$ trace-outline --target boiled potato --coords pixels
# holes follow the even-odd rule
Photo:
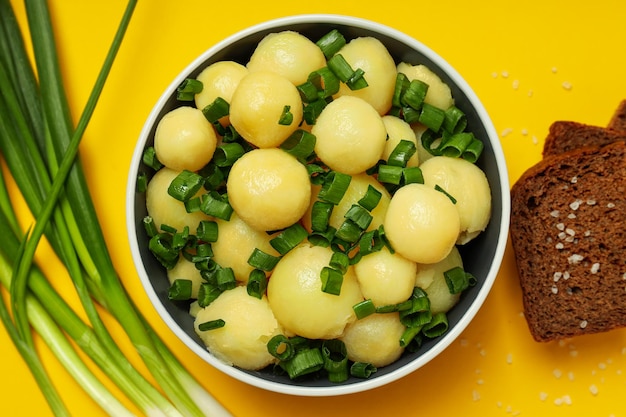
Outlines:
[[[375,306],[379,306],[395,304],[405,301],[411,297],[415,283],[415,279],[417,268],[416,263],[405,258],[397,252],[392,254],[385,246],[379,251],[363,256],[360,261],[354,265],[355,272],[364,298],[371,299]]]
[[[320,274],[323,268],[329,265],[333,250],[327,247],[313,246],[307,242],[299,245],[283,256],[274,269],[268,284],[267,293],[270,306],[276,317],[285,330],[309,339],[331,339],[339,337],[343,332],[346,325],[356,319],[352,306],[363,300],[352,266],[348,269],[344,276],[340,294],[336,295],[323,292]]]
[[[165,167],[156,172],[148,184],[146,192],[146,206],[148,215],[152,217],[156,226],[160,230],[163,224],[170,226],[182,232],[185,226],[188,226],[190,233],[195,233],[201,220],[211,220],[212,218],[200,211],[189,213],[186,210],[184,203],[172,197],[167,193],[171,182],[178,176],[179,172]],[[195,196],[200,196],[204,192],[201,188]]]
[[[348,357],[351,361],[369,363],[378,368],[388,365],[396,360],[400,357],[404,350],[400,345],[399,341],[406,327],[401,324],[398,313],[386,313],[384,314],[373,314],[349,324],[346,328],[344,335],[340,338],[345,344]]]
[[[433,157],[434,155],[429,152],[422,144],[421,138],[423,133],[427,130],[426,126],[420,123],[413,123],[411,126],[416,138],[417,150],[417,157],[420,164]],[[438,139],[431,145],[434,147],[438,146],[440,142],[440,139]]]
[[[239,82],[248,72],[246,67],[234,61],[219,61],[209,65],[197,75],[197,80],[201,81],[203,85],[202,91],[195,95],[195,103],[197,108],[202,110],[207,106],[213,103],[218,97],[230,103],[234,92]],[[223,117],[219,121],[222,126],[228,126],[230,122],[228,115]]]
[[[388,162],[389,157],[401,140],[404,140],[412,142],[416,145],[416,152],[408,159],[406,166],[409,167],[414,167],[419,165],[419,156],[418,149],[419,149],[415,132],[409,124],[400,118],[392,115],[385,115],[382,119],[385,126],[388,138],[381,159]]]
[[[459,212],[461,232],[457,240],[457,244],[464,244],[470,241],[482,232],[488,224],[491,214],[491,193],[488,181],[483,171],[476,165],[461,158],[453,158],[442,156],[432,157],[421,165],[425,184],[432,187],[438,185],[455,198],[456,202],[455,206]]]
[[[416,286],[421,288],[426,292],[430,302],[432,314],[448,312],[460,299],[460,293],[455,294],[451,294],[443,273],[455,267],[463,267],[462,258],[457,248],[453,247],[449,254],[442,260],[433,264],[417,264]]]
[[[338,53],[344,57],[353,70],[362,69],[364,73],[364,77],[368,84],[366,88],[355,90],[351,90],[346,84],[342,83],[336,97],[348,95],[358,97],[368,102],[381,116],[390,111],[396,79],[396,64],[386,48],[378,39],[371,37],[360,37],[352,40],[343,47]]]
[[[282,330],[270,308],[266,297],[259,299],[255,297],[249,296],[244,286],[240,286],[222,293],[210,304],[198,312],[194,324],[197,333],[214,356],[225,363],[249,370],[259,370],[277,361],[267,350],[267,342],[276,335],[281,334]],[[199,330],[199,324],[219,319],[225,320],[225,324],[222,328],[204,331]]]
[[[370,213],[373,217],[370,225],[367,230],[375,230],[383,223],[386,212],[391,196],[384,186],[373,177],[364,173],[353,176],[346,192],[338,205],[334,207],[328,224],[336,229],[344,222],[346,212],[350,209],[352,205],[357,204],[360,199],[364,197],[370,185],[383,194],[378,204]],[[311,212],[313,205],[317,199],[321,186],[312,186],[311,202],[309,208],[303,217],[302,222],[306,229],[311,233]]]
[[[227,183],[229,201],[233,208],[244,221],[257,230],[268,231],[278,230],[289,226],[298,221],[309,207],[311,187],[307,170],[295,157],[278,148],[252,150],[236,161],[230,172]]]
[[[286,78],[296,86],[306,82],[310,73],[325,66],[327,61],[320,48],[312,41],[306,37],[294,31],[284,31],[268,34],[260,41],[247,64],[247,68],[251,71],[270,71],[275,72]]]
[[[185,170],[196,171],[202,168],[211,160],[217,144],[217,136],[213,127],[204,116],[202,112],[195,107],[183,106],[170,111],[164,115],[157,125],[154,140],[154,148],[158,159],[162,164],[171,169],[180,171]]]
[[[198,291],[201,285],[204,281],[199,271],[196,267],[194,263],[181,256],[175,266],[167,272],[168,279],[171,285],[178,279],[191,281],[192,285],[191,298],[196,299],[198,298]]]
[[[254,71],[242,78],[232,96],[230,107],[230,123],[243,138],[255,146],[261,148],[277,147],[283,142],[297,129],[303,114],[301,97],[297,89],[287,78],[270,71]],[[283,124],[279,123],[287,105],[293,117],[291,124]]]
[[[414,65],[404,62],[400,62],[397,67],[397,72],[405,74],[409,80],[417,79],[429,85],[429,87],[424,101],[429,104],[444,110],[448,109],[452,105],[454,104],[450,88],[441,78],[426,66],[422,64]]]
[[[315,152],[320,159],[333,170],[348,174],[355,174],[363,172],[378,163],[386,144],[386,130],[382,119],[374,108],[361,98],[349,96],[342,96],[329,103],[322,111],[311,131],[316,137]]]
[[[407,258],[419,263],[435,263],[446,257],[456,242],[460,229],[460,221],[458,211],[447,195],[423,184],[412,183],[401,187],[393,196],[388,207],[384,222],[384,228],[387,236],[393,248]]]
[[[220,266],[232,268],[237,281],[243,283],[247,283],[250,273],[254,268],[248,264],[248,260],[255,248],[274,256],[279,255],[273,247],[269,243],[272,236],[264,232],[254,229],[245,222],[234,212],[228,221],[220,219],[215,219],[218,225],[219,239],[211,244],[213,249],[214,259]]]

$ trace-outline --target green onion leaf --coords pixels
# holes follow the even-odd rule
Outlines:
[[[222,292],[217,286],[209,283],[202,283],[199,288],[198,295],[198,302],[199,306],[203,308],[211,304]]]
[[[194,101],[195,95],[199,93],[203,90],[203,86],[202,82],[196,79],[185,79],[177,88],[177,100],[182,101]]]
[[[349,219],[345,219],[336,231],[334,236],[338,239],[348,243],[353,243],[358,241],[362,233],[362,229],[353,221]]]
[[[377,368],[370,363],[360,362],[354,362],[350,368],[350,374],[355,377],[367,379],[373,374],[377,372]]]
[[[372,314],[376,313],[376,307],[371,299],[367,299],[358,303],[353,306],[353,309],[358,320],[366,317]]]
[[[416,153],[417,149],[414,142],[405,139],[399,141],[390,154],[387,163],[389,165],[403,167],[405,167],[411,157]]]
[[[268,280],[265,272],[259,269],[254,269],[250,272],[246,286],[247,292],[249,295],[259,299],[265,294],[267,288]]]
[[[157,171],[163,167],[163,164],[158,160],[154,146],[148,146],[144,151],[142,155],[142,162],[147,166]]]
[[[403,106],[403,101],[402,101],[405,91],[409,88],[410,82],[406,75],[403,73],[397,73],[396,78],[393,96],[392,97],[392,107],[399,108]]]
[[[322,99],[330,98],[340,90],[340,80],[334,72],[328,67],[323,67],[317,70],[316,70],[309,74],[308,79],[317,89],[319,98]]]
[[[214,153],[213,160],[215,166],[220,168],[229,167],[233,165],[239,158],[245,154],[245,150],[241,144],[236,142],[229,143],[223,143],[217,146]]]
[[[289,105],[285,105],[283,109],[280,118],[279,116],[278,124],[288,126],[292,124],[293,120],[293,114],[290,110],[291,106]]]
[[[188,200],[198,192],[203,185],[204,181],[203,177],[193,172],[187,170],[183,170],[173,179],[169,186],[167,191],[170,196],[180,201],[184,202]]]
[[[424,179],[422,171],[420,167],[416,166],[414,167],[408,167],[404,168],[402,173],[404,181],[404,185],[414,183],[424,184]]]
[[[419,110],[422,106],[427,93],[429,87],[426,83],[422,81],[417,79],[410,80],[409,86],[404,93],[402,97],[402,106],[408,106],[415,110]]]
[[[312,134],[302,129],[298,129],[287,138],[280,146],[281,149],[301,160],[306,160],[313,153],[316,142],[316,137]]]
[[[338,52],[346,44],[346,40],[344,36],[336,29],[332,29],[332,30],[320,38],[316,43],[316,44],[322,51],[326,59],[328,59]]]
[[[461,157],[466,149],[470,144],[474,138],[473,134],[468,132],[464,132],[462,133],[454,134],[445,138],[440,147],[440,151],[442,155],[456,158]]]
[[[412,344],[415,338],[419,336],[422,330],[423,326],[415,326],[413,327],[407,327],[403,333],[400,338],[400,346],[405,348]]]
[[[360,205],[354,203],[347,211],[344,217],[349,220],[353,222],[362,230],[366,230],[372,222],[373,218],[369,211]]]
[[[304,106],[303,111],[303,119],[307,124],[312,126],[316,124],[317,119],[327,105],[327,101],[323,98],[321,98],[311,102]]]
[[[349,260],[348,255],[342,252],[333,252],[333,253],[329,262],[329,266],[339,271],[341,274],[345,274],[350,264]]]
[[[329,267],[323,267],[321,273],[320,271],[320,276],[322,284],[321,288],[323,292],[334,295],[340,295],[342,285],[343,281],[343,274],[339,271],[333,268]]]
[[[346,84],[351,91],[359,90],[368,87],[368,83],[364,77],[364,72],[361,68],[357,68],[350,76],[346,82]]]
[[[216,278],[217,286],[221,291],[225,291],[231,289],[233,289],[236,285],[236,280],[233,269],[229,267],[224,267],[226,268],[221,268],[217,269],[216,274]]]
[[[267,344],[267,349],[270,354],[276,358],[281,361],[287,361],[291,359],[295,355],[296,351],[294,346],[286,336],[280,334],[271,338]]]
[[[389,184],[398,185],[401,183],[403,171],[403,168],[399,166],[395,166],[384,164],[380,164],[378,168],[378,178],[379,182]]]
[[[473,139],[463,152],[461,157],[471,163],[476,163],[482,152],[484,148],[483,142],[476,138]]]
[[[198,239],[204,242],[216,242],[218,238],[218,224],[214,221],[205,220],[201,220],[198,225],[196,232],[196,235]]]
[[[191,298],[192,286],[192,281],[188,279],[175,279],[171,285],[168,291],[168,299],[175,301],[189,300]]]
[[[180,253],[172,248],[172,235],[167,233],[159,233],[151,238],[149,242],[149,249],[160,263],[167,269],[172,269],[176,264]]]
[[[151,238],[157,234],[158,232],[157,226],[156,226],[152,217],[150,216],[145,216],[143,219],[143,224],[146,231],[147,237]]]
[[[323,369],[328,373],[328,381],[335,383],[345,382],[349,377],[348,356],[346,347],[343,341],[336,339],[322,341],[321,351],[324,361]]]
[[[205,194],[201,197],[201,209],[205,214],[225,220],[229,220],[234,210],[233,209],[225,198],[215,191],[210,192]]]
[[[350,80],[350,77],[354,74],[354,70],[341,54],[336,54],[327,60],[327,65],[330,70],[341,82],[346,83]]]
[[[358,201],[358,204],[366,209],[366,210],[371,211],[377,206],[380,201],[382,197],[382,193],[371,185],[369,185],[365,195]]]
[[[476,284],[476,279],[472,274],[465,272],[462,267],[455,267],[451,269],[444,272],[444,277],[447,285],[451,294],[457,294]]]
[[[453,105],[445,110],[445,117],[441,127],[443,130],[451,134],[459,133],[465,130],[467,123],[467,119],[463,111],[459,109]]]
[[[137,174],[136,188],[136,192],[139,193],[145,193],[147,189],[148,181],[147,175],[145,172],[141,172]]]
[[[431,321],[423,327],[422,332],[426,337],[433,338],[438,337],[442,335],[447,331],[449,326],[447,317],[445,313],[438,313],[434,314]]]
[[[330,218],[334,207],[334,204],[330,202],[319,201],[315,201],[312,206],[311,215],[311,223],[312,231],[317,232],[323,232],[327,230],[329,223]]]
[[[323,368],[324,362],[320,349],[316,348],[304,348],[297,351],[295,355],[290,359],[286,361],[282,361],[278,364],[287,372],[288,376],[292,379],[298,378],[302,376],[316,372]]]
[[[439,131],[443,123],[445,118],[445,111],[427,103],[423,103],[418,121],[428,128],[434,131]]]
[[[225,326],[225,321],[222,319],[215,319],[217,320],[213,320],[201,323],[197,326],[200,331],[208,331],[217,329],[221,328]]]
[[[247,261],[248,264],[254,268],[259,269],[263,271],[271,271],[276,265],[280,259],[280,257],[274,256],[267,253],[257,248],[255,248],[250,256]]]
[[[308,237],[308,233],[304,227],[298,223],[296,223],[281,232],[270,240],[270,245],[282,256],[298,245]]]
[[[221,118],[229,115],[230,109],[229,103],[221,97],[217,97],[214,101],[207,105],[201,110],[206,119],[212,124],[216,124]]]
[[[338,205],[345,194],[350,184],[352,178],[350,175],[331,170],[326,176],[323,184],[318,195],[318,199]]]
[[[309,103],[314,101],[318,99],[319,95],[318,94],[318,89],[314,83],[308,80],[307,81],[297,86],[297,89],[300,95],[301,99],[303,103]]]
[[[444,189],[440,186],[437,183],[434,188],[438,191],[443,193],[444,194],[450,199],[453,204],[457,204],[457,200]]]

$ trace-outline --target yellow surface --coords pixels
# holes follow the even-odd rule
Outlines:
[[[135,142],[144,121],[161,92],[194,57],[219,40],[246,26],[289,14],[321,12],[354,15],[375,20],[406,32],[435,50],[457,68],[481,98],[502,137],[511,183],[540,158],[541,146],[551,121],[566,119],[605,126],[618,102],[626,96],[626,54],[624,50],[624,23],[626,19],[626,3],[620,0],[591,2],[573,1],[449,1],[333,2],[254,1],[247,5],[227,1],[143,0],[139,5],[83,144],[82,153],[95,200],[116,267],[137,304],[176,353],[210,391],[238,417],[382,415],[475,416],[626,416],[623,397],[626,387],[626,330],[572,339],[563,343],[538,344],[531,339],[521,312],[521,298],[512,252],[508,247],[498,279],[482,310],[460,338],[430,364],[389,386],[358,394],[328,398],[300,398],[263,391],[220,374],[186,349],[164,325],[150,305],[134,271],[125,230],[124,203],[127,170]],[[79,117],[125,5],[124,0],[93,1],[67,0],[51,2],[62,68],[73,113]],[[46,416],[51,414],[28,371],[4,331],[0,329],[0,415],[17,417]],[[104,415],[42,348],[46,362],[69,408],[77,417]],[[71,297],[71,288],[53,260],[45,266]],[[23,22],[23,10],[16,0],[16,9]],[[119,340],[125,345],[122,335],[114,329]]]

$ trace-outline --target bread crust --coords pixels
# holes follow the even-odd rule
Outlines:
[[[610,129],[621,131],[626,131],[626,99],[622,100],[614,113],[607,127]]]
[[[543,153],[544,158],[560,154],[579,148],[591,146],[602,146],[620,140],[626,140],[626,129],[622,130],[609,129],[603,127],[585,124],[573,121],[555,121],[550,127],[548,135],[545,140],[544,144]],[[619,109],[615,114],[620,114]]]

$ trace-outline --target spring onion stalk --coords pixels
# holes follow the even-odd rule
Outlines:
[[[172,373],[172,369],[178,367],[167,363],[142,319],[125,292],[110,258],[80,163],[74,156],[81,135],[75,135],[59,71],[49,13],[46,2],[41,0],[26,0],[27,15],[32,39],[41,96],[29,100],[37,105],[41,104],[45,115],[36,125],[44,126],[43,130],[47,132],[44,142],[54,146],[44,148],[37,133],[33,134],[20,123],[17,136],[6,130],[2,131],[3,152],[13,175],[32,212],[36,214],[35,229],[41,222],[40,230],[45,231],[55,249],[68,268],[86,308],[93,309],[84,297],[86,287],[93,297],[112,313],[122,325],[156,380],[184,416],[202,416],[206,414],[197,405],[210,394],[194,392],[199,400],[191,399],[191,394],[181,383],[188,384],[189,378],[180,378],[180,372]],[[108,341],[107,334],[93,314],[89,314],[92,324],[99,329],[97,336],[105,345],[118,367],[123,360]],[[23,66],[29,61],[22,45],[5,41],[3,36],[3,45],[10,44],[11,57],[17,56],[23,59],[4,58],[3,62],[11,61],[12,66]],[[16,316],[23,324],[24,308],[17,300],[25,298],[24,283],[17,278],[17,289],[12,290]],[[42,214],[50,211],[55,223],[49,223]],[[77,131],[84,128],[81,123],[87,124],[89,117],[81,117]],[[125,18],[129,17],[136,1],[130,1]],[[19,95],[38,89],[34,86],[30,88],[20,88]],[[40,170],[39,159],[46,161],[46,174]],[[64,185],[62,200],[50,194],[55,189],[59,195]],[[57,207],[57,201],[62,209],[45,209],[44,203]],[[51,186],[45,174],[57,176]],[[23,148],[13,156],[8,150],[19,147]],[[19,277],[27,271],[23,266],[15,277]],[[3,9],[11,8],[6,0],[2,0]],[[19,146],[9,137],[21,138]],[[89,234],[80,235],[80,230],[90,230]],[[27,243],[36,241],[32,233]],[[83,273],[88,282],[80,282]],[[28,253],[28,244],[24,248],[23,255]],[[62,161],[58,166],[55,157]],[[3,108],[8,107],[3,98]],[[18,103],[29,101],[22,98]],[[11,37],[20,36],[12,32]],[[71,241],[68,245],[68,234]]]

